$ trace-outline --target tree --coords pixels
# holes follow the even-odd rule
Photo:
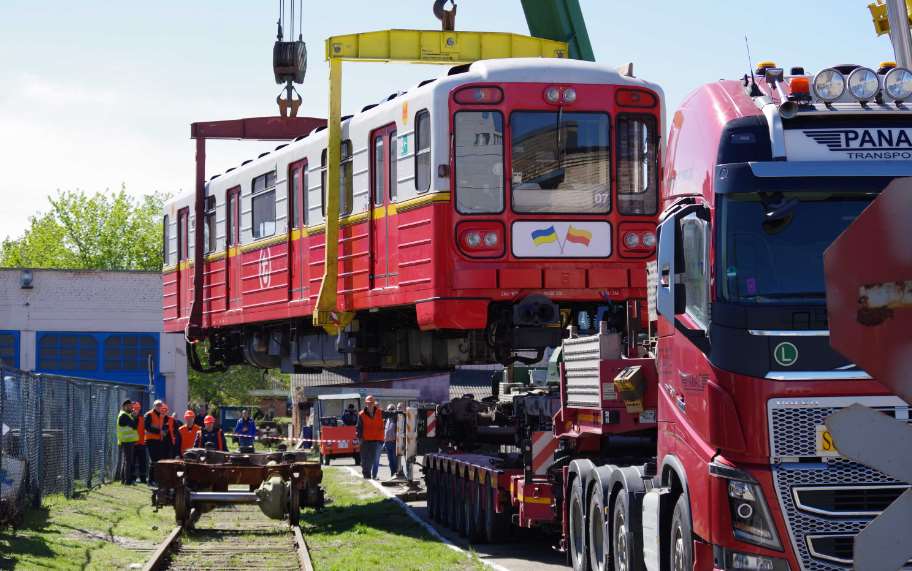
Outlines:
[[[248,365],[233,365],[224,372],[201,373],[191,368],[188,370],[190,398],[191,402],[205,402],[220,405],[234,405],[249,404],[249,393],[253,390],[268,388],[269,384],[268,375],[269,371],[264,369],[258,369]],[[208,343],[204,341],[196,347],[203,367],[208,366]]]
[[[41,212],[30,218],[30,226],[19,239],[5,239],[0,246],[0,266],[66,269],[137,270],[158,271],[162,265],[162,237],[161,214],[166,195],[157,193],[136,199],[128,195],[123,185],[118,193],[111,194],[98,192],[91,196],[82,191],[59,191],[55,197],[49,197],[50,208],[49,212]]]

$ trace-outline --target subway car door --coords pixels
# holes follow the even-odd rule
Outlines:
[[[307,268],[307,241],[305,220],[307,209],[306,205],[307,185],[307,161],[299,161],[289,166],[288,183],[289,257],[288,261],[289,273],[289,300],[294,301],[308,300]]]
[[[188,263],[189,257],[188,231],[189,225],[189,207],[178,210],[177,240],[178,262],[178,316],[184,317],[189,315],[190,307],[192,300],[192,281],[193,271]]]
[[[371,289],[382,289],[392,285],[390,278],[390,243],[389,239],[390,227],[389,215],[393,210],[389,208],[390,200],[390,136],[395,134],[395,125],[391,124],[374,131],[371,136],[371,196],[370,237]]]
[[[226,208],[226,255],[225,268],[226,298],[226,310],[241,309],[241,289],[240,284],[241,260],[239,248],[240,240],[240,186],[228,190]]]

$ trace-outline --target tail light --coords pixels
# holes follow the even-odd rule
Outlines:
[[[477,222],[473,221],[459,224],[456,230],[456,239],[459,249],[468,256],[473,257],[493,258],[502,256],[504,252],[504,232],[503,225],[498,222]]]
[[[457,103],[470,105],[491,104],[495,104],[500,103],[503,99],[503,91],[498,87],[466,87],[455,92],[454,98]]]

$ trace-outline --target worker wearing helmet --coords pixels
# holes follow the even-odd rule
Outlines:
[[[371,394],[365,398],[365,408],[359,413],[356,428],[357,436],[360,441],[360,447],[362,474],[364,479],[377,479],[379,468],[379,458],[382,450],[384,439],[384,424],[383,413],[376,405],[376,400]]]
[[[153,408],[144,414],[144,442],[149,454],[150,462],[150,475],[149,482],[154,483],[155,479],[154,464],[166,457],[165,443],[163,439],[164,427],[166,423],[164,412],[162,412],[164,403],[160,400],[156,400],[153,404]]]
[[[135,445],[139,437],[137,429],[138,419],[132,412],[132,402],[128,399],[122,403],[121,411],[117,417],[116,430],[116,435],[121,454],[119,463],[121,475],[121,483],[127,485],[132,485],[134,481],[133,472]]]
[[[191,410],[187,410],[184,415],[184,424],[178,428],[179,442],[179,453],[182,458],[185,451],[194,446],[198,434],[201,430],[199,426],[195,422],[196,414]]]
[[[204,418],[204,429],[197,433],[193,448],[209,448],[221,451],[227,451],[224,434],[222,430],[216,426],[216,421],[213,416],[209,415]]]
[[[161,412],[164,418],[162,435],[163,447],[162,459],[175,458],[178,441],[177,440],[176,426],[174,422],[173,413],[171,413],[168,405],[162,402]]]

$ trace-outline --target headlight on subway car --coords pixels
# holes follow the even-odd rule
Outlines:
[[[486,247],[491,248],[496,247],[499,242],[499,238],[496,232],[486,232],[484,238],[484,243]]]
[[[650,248],[654,248],[656,245],[656,237],[655,233],[651,232],[644,232],[642,235],[642,243],[644,247]]]
[[[710,474],[727,480],[727,490],[733,534],[735,538],[748,543],[771,549],[781,550],[781,544],[761,487],[750,475],[740,470],[714,462],[709,467]]]
[[[912,96],[912,72],[904,68],[894,68],[885,75],[884,82],[884,88],[888,95],[894,100],[899,101],[903,101]]]
[[[480,246],[482,242],[482,239],[480,233],[475,231],[471,231],[466,234],[464,238],[466,245],[470,248],[476,248]]]
[[[869,68],[859,67],[852,71],[848,77],[848,89],[851,95],[859,101],[864,102],[872,100],[881,88],[877,74]]]
[[[822,100],[826,102],[831,102],[840,98],[845,90],[845,77],[838,71],[831,68],[827,68],[818,73],[814,78],[813,84],[815,94]]]
[[[635,249],[640,247],[641,243],[640,235],[635,232],[626,232],[623,238],[624,244],[627,248],[631,249]]]

